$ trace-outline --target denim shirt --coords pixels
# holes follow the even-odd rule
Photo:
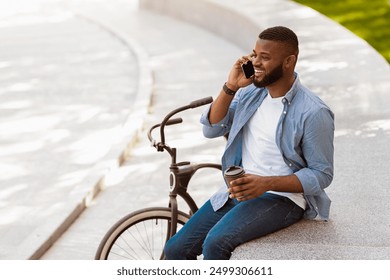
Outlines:
[[[296,74],[296,78],[294,83],[283,99],[284,109],[277,126],[276,135],[276,142],[285,162],[299,179],[303,189],[303,195],[308,204],[303,218],[324,220],[328,220],[331,201],[324,190],[332,183],[334,168],[333,164],[334,158],[334,115],[327,105],[317,96],[301,84],[298,75]],[[257,88],[253,84],[239,90],[232,102],[226,116],[219,122],[211,125],[208,117],[211,106],[203,113],[201,120],[205,137],[210,138],[218,137],[230,133],[222,159],[222,171],[232,165],[242,165],[242,155],[243,128],[261,104],[268,93],[267,88]],[[228,194],[225,186],[210,198],[211,203],[215,211],[222,207],[228,199]]]

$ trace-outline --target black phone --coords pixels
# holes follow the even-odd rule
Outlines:
[[[244,64],[241,65],[243,71],[246,78],[248,79],[252,76],[253,76],[255,72],[254,73],[254,68],[252,62],[252,61],[248,60],[250,61],[248,61]]]

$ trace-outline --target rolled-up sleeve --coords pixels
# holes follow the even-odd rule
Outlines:
[[[334,169],[334,147],[333,143],[334,137],[334,115],[328,108],[323,108],[306,120],[304,136],[302,140],[302,151],[308,167],[301,169],[295,173],[302,185],[305,195],[321,195],[324,189],[330,185],[333,179]]]
[[[203,133],[205,137],[209,138],[213,138],[223,136],[227,134],[229,132],[232,125],[232,124],[237,103],[238,94],[233,100],[229,108],[228,112],[222,120],[217,123],[213,124],[210,123],[209,116],[212,104],[207,107],[205,111],[201,116],[200,121],[201,124],[203,124]]]

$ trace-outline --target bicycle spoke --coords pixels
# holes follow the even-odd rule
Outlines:
[[[141,238],[134,238],[144,251],[153,259],[153,255],[150,249],[150,243],[149,245],[147,244],[148,240],[145,241],[142,237],[142,235],[139,230],[138,225],[136,225],[136,229],[138,233],[138,234]],[[147,231],[144,222],[141,223],[143,224],[145,231],[145,236],[148,237]],[[141,239],[141,240],[143,244],[138,240]],[[153,226],[153,223],[152,224]]]
[[[127,254],[133,259],[135,260],[140,258],[138,254],[136,252],[128,242],[126,238],[124,238],[121,234],[120,238],[125,244],[127,248],[128,248],[134,253],[135,257],[133,257],[132,253],[127,250],[121,246],[115,243],[114,245],[118,246],[119,247]],[[125,231],[128,232],[128,231],[129,230]]]
[[[147,248],[150,250],[146,250],[149,252],[150,257],[154,260],[152,247],[148,237],[149,237],[147,233],[148,233],[148,231],[145,224],[147,223],[143,223],[145,233],[146,237],[146,242],[144,242],[146,247]],[[154,225],[153,220],[149,221],[151,222],[152,232],[151,230],[152,235],[154,231],[153,223]],[[153,235],[152,238],[152,243],[154,239],[153,240]]]
[[[169,209],[158,209],[147,212],[132,215],[122,221],[113,227],[111,233],[107,235],[107,239],[99,246],[100,250],[97,254],[97,258],[112,259],[127,259],[131,260],[162,259],[164,256],[163,250],[166,242],[169,237],[171,213]],[[178,229],[183,225],[188,218],[182,214],[180,214]]]
[[[142,225],[136,225],[130,230],[126,230],[126,237],[123,233],[114,245],[114,246],[118,247],[122,254],[117,253],[115,254],[121,257],[125,257],[124,254],[130,259],[143,259],[133,248],[135,242],[138,245],[142,252],[143,252],[152,259],[156,259],[157,253],[155,256],[155,244],[161,244],[159,248],[163,248],[165,241],[163,237],[164,233],[164,225],[157,219],[154,220],[146,221],[142,222]],[[162,236],[154,234],[160,232]],[[159,251],[158,254],[162,254]]]

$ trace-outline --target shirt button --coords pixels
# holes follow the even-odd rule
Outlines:
[[[285,111],[282,113],[287,114],[287,112]]]
[[[293,166],[291,165],[293,164],[289,163],[289,167]]]

